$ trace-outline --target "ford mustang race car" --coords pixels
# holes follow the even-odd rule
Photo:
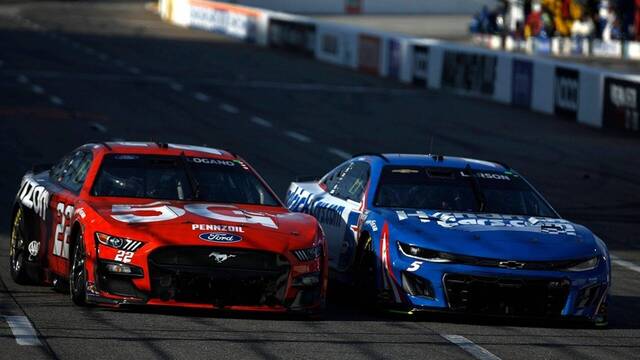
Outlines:
[[[24,176],[12,212],[10,244],[10,268],[13,279],[18,283],[43,282],[63,289],[68,282],[71,299],[78,305],[90,303],[112,306],[139,304],[259,311],[315,313],[323,310],[327,280],[327,250],[321,228],[312,216],[289,212],[264,181],[244,160],[229,152],[206,147],[161,143],[111,142],[85,145],[73,151],[52,168],[35,170]]]
[[[410,311],[429,310],[522,317],[575,318],[602,325],[607,323],[607,302],[610,283],[610,262],[606,245],[588,229],[561,218],[543,197],[516,171],[498,163],[461,158],[426,155],[372,154],[356,157],[343,163],[317,181],[291,183],[286,202],[289,210],[313,214],[323,227],[329,248],[329,267],[338,280],[357,285],[370,298],[366,301]]]

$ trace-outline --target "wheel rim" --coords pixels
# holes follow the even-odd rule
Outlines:
[[[85,269],[84,265],[85,261],[85,257],[82,237],[79,237],[76,243],[76,248],[74,252],[74,259],[72,264],[71,279],[70,279],[72,284],[71,289],[74,295],[79,293],[83,289],[85,281]]]
[[[22,217],[22,211],[23,210],[19,209],[15,216],[10,239],[10,255],[11,269],[17,274],[22,268],[22,263],[24,258],[22,249],[24,242],[24,235]]]

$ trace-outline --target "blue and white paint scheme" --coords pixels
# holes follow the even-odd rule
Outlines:
[[[432,310],[498,313],[495,315],[515,315],[586,319],[598,324],[606,323],[608,295],[611,281],[609,253],[603,241],[585,227],[561,218],[546,200],[516,171],[503,164],[472,159],[426,155],[373,154],[356,157],[341,164],[317,181],[291,183],[285,203],[290,210],[314,215],[323,228],[329,245],[330,269],[342,280],[351,281],[356,272],[353,268],[364,241],[368,241],[376,260],[376,288],[389,302],[389,306],[398,306],[410,310]],[[382,206],[377,199],[382,174],[390,168],[398,169],[399,173],[426,169],[445,170],[461,178],[468,178],[474,191],[488,181],[516,181],[538,201],[537,206],[547,210],[517,215],[483,210],[484,203],[475,211],[426,208]],[[548,293],[547,299],[555,299],[544,309],[529,305],[526,297],[512,305],[491,305],[489,300],[499,302],[502,295],[509,297],[524,295],[535,298],[536,291]],[[455,298],[484,287],[496,298]],[[494,198],[480,199],[492,205],[505,200],[483,191]],[[481,305],[459,306],[458,300],[472,304],[487,302],[485,312]]]

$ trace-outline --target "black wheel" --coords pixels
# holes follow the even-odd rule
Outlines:
[[[71,299],[77,306],[86,306],[86,269],[85,265],[86,253],[82,234],[80,232],[74,242],[74,246],[70,264],[71,262],[69,277],[69,286]]]
[[[354,289],[357,289],[356,297],[361,304],[376,307],[380,302],[380,294],[376,286],[376,267],[377,258],[373,248],[372,240],[369,236],[360,239],[358,246],[358,250],[354,264],[355,273],[354,274]]]
[[[22,208],[19,208],[14,216],[10,238],[9,252],[10,268],[11,277],[17,284],[29,284],[31,281],[26,271],[25,263],[28,256],[26,245],[28,243],[28,239],[24,221],[24,214]]]

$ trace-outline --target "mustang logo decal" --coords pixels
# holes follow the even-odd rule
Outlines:
[[[209,258],[213,258],[213,259],[216,263],[220,264],[228,260],[228,259],[237,257],[237,255],[231,254],[226,254],[215,252],[213,252],[209,254]]]

